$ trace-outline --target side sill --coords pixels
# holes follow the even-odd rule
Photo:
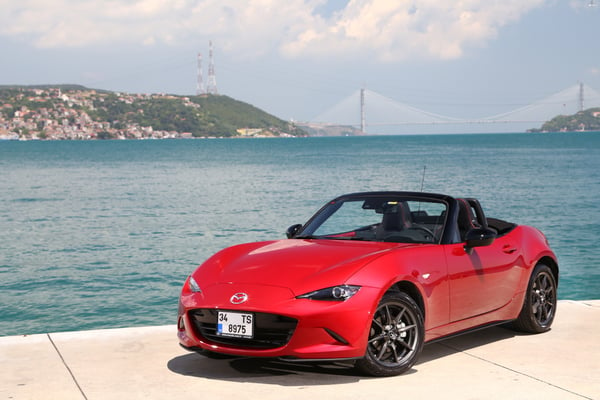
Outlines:
[[[481,325],[476,327],[467,329],[454,333],[433,339],[429,340],[430,341],[425,342],[425,345],[431,344],[439,342],[460,336],[470,333],[505,324],[512,322],[514,320],[502,320],[504,321],[499,321]]]

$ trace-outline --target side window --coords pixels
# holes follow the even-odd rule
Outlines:
[[[442,203],[425,202],[411,201],[407,201],[408,204],[413,215],[418,217],[419,216],[440,217],[445,215],[446,209],[446,205]]]
[[[413,223],[425,227],[434,233],[439,237],[443,228],[445,221],[447,206],[443,203],[430,202],[408,201],[407,203],[409,207]]]

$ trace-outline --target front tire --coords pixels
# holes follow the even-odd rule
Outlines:
[[[539,263],[535,268],[530,279],[524,301],[522,309],[518,317],[512,324],[517,330],[530,333],[540,333],[549,331],[555,316],[557,303],[557,287],[556,280],[550,268],[544,264]]]
[[[363,373],[374,376],[392,376],[401,374],[411,368],[416,361],[422,349],[424,341],[424,325],[422,312],[413,299],[404,292],[386,294],[380,302],[373,316],[367,346],[367,350],[364,358],[356,362],[356,367]]]

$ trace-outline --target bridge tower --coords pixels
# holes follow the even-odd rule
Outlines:
[[[360,94],[360,108],[361,128],[361,134],[365,134],[366,132],[366,128],[365,107],[365,89],[361,87]]]
[[[214,61],[213,48],[212,41],[209,41],[209,60],[208,75],[208,79],[206,91],[210,94],[218,94],[217,87],[215,70],[214,65]]]
[[[584,111],[584,84],[580,82],[579,87],[579,112]]]

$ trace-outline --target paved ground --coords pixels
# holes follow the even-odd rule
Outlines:
[[[0,399],[226,399],[350,399],[408,398],[413,399],[600,399],[600,300],[580,302],[559,301],[557,316],[551,331],[540,335],[521,335],[502,328],[492,328],[427,346],[415,367],[405,375],[388,378],[373,378],[358,376],[344,365],[299,365],[256,359],[213,360],[185,351],[178,346],[174,326],[168,326],[59,333],[24,336],[0,337]]]

